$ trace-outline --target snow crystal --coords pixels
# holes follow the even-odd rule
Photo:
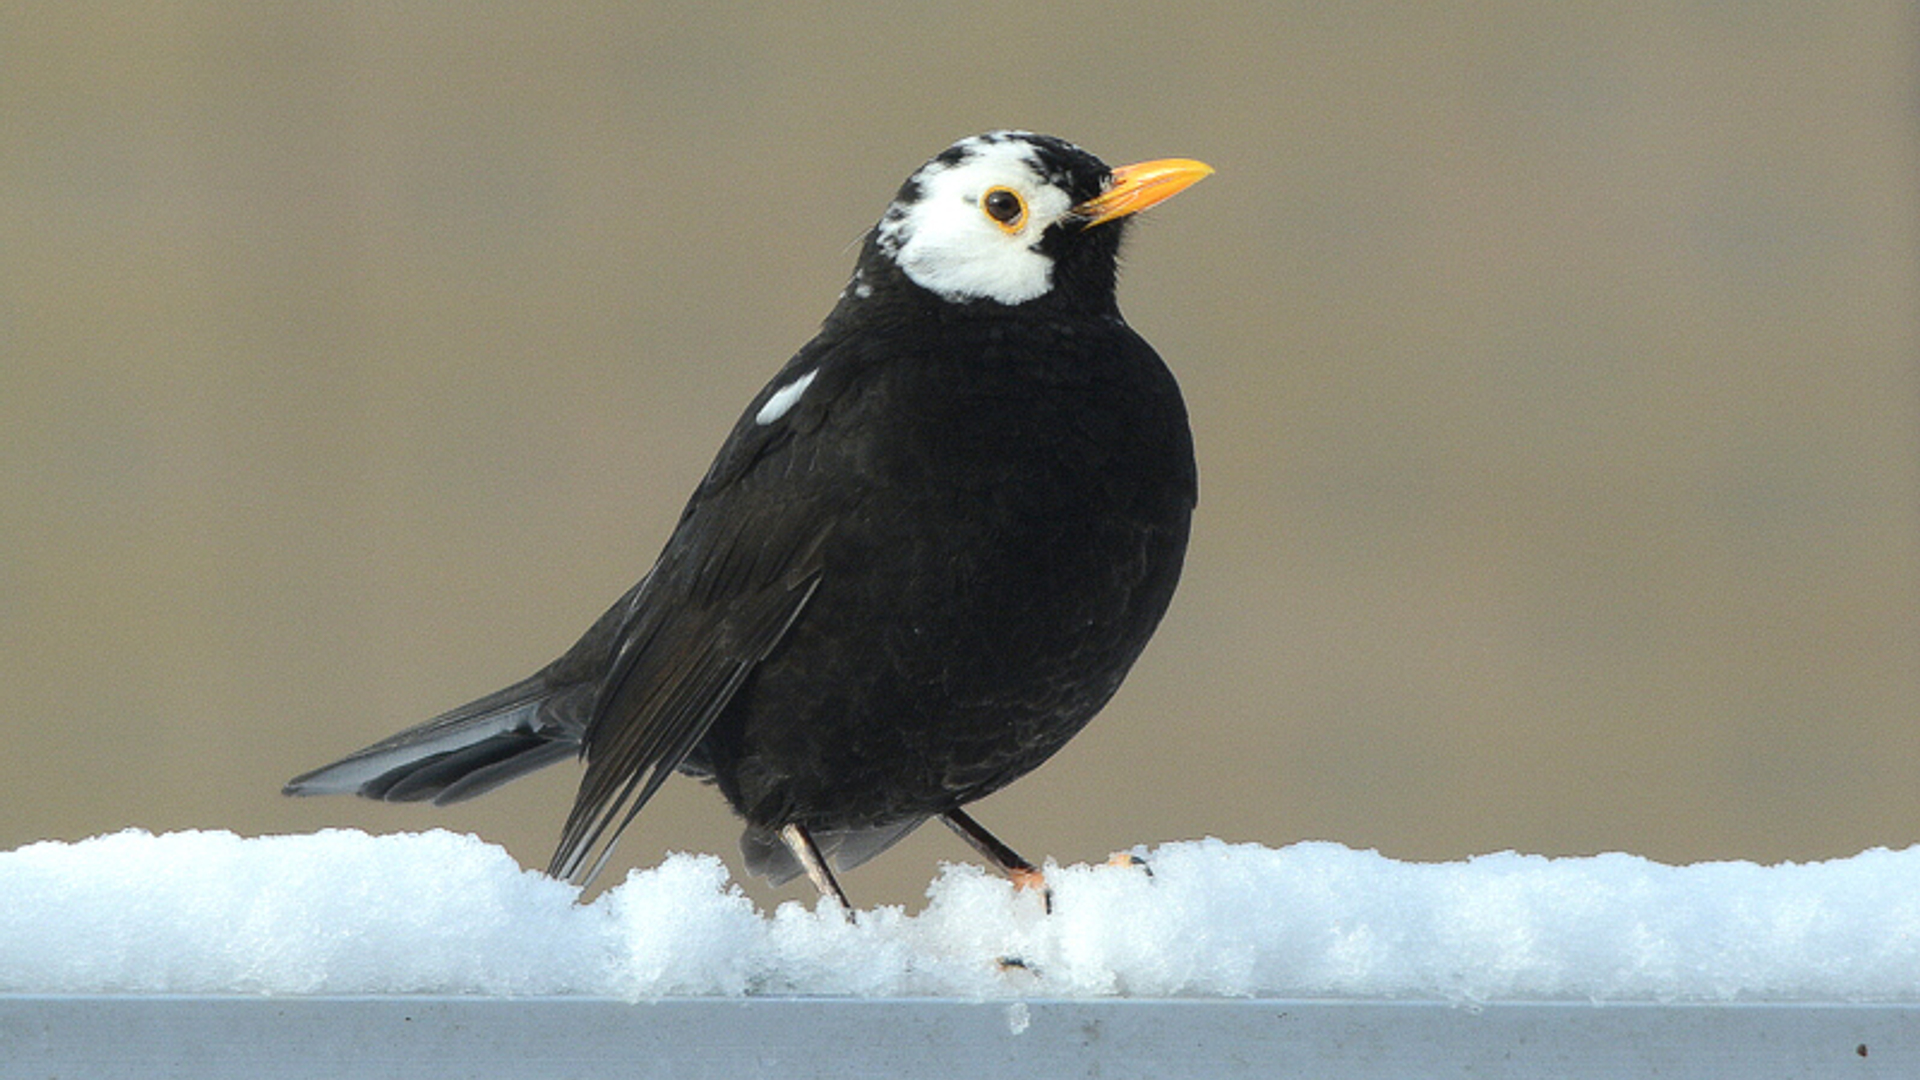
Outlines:
[[[1275,849],[1207,840],[1142,849],[1147,866],[1049,866],[1053,908],[972,866],[946,866],[917,916],[889,906],[860,912],[850,922],[831,906],[784,903],[769,914],[755,909],[712,856],[675,855],[582,905],[574,888],[519,866],[500,848],[444,831],[376,837],[349,830],[248,839],[222,832],[127,832],[71,843],[39,843],[0,855],[0,993],[573,994],[643,999],[673,995],[775,994],[968,997],[1217,996],[1620,1001],[1920,1001],[1920,847],[1797,866],[1725,862],[1673,867],[1622,854],[1556,859],[1507,853],[1442,864],[1406,863],[1324,842]]]

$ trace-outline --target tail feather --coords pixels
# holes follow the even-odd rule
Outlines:
[[[406,802],[429,800],[441,805],[469,798],[559,759],[577,753],[577,746],[555,742],[534,733],[508,731],[489,736],[466,747],[433,754],[401,765],[362,786],[360,795],[385,801]]]
[[[571,695],[537,675],[403,731],[326,766],[293,778],[282,790],[289,795],[355,794],[384,801],[432,800],[441,804],[467,799],[580,751],[579,726],[566,722]]]
[[[562,760],[577,758],[581,752],[577,741],[522,740],[511,756],[504,756],[493,763],[473,770],[458,778],[434,796],[434,801],[438,806],[462,801],[487,793],[508,782]]]

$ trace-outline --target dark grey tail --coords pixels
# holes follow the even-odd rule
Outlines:
[[[575,712],[569,698],[582,692],[580,687],[556,689],[543,673],[409,728],[331,764],[293,778],[282,790],[287,795],[355,794],[384,801],[431,801],[442,805],[470,798],[581,751],[579,727],[564,720]]]

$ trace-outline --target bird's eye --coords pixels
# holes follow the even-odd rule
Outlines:
[[[1005,232],[1016,233],[1025,225],[1027,214],[1026,202],[1018,193],[1006,187],[993,187],[982,196],[980,205],[984,213]]]

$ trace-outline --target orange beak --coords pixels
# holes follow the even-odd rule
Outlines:
[[[1074,207],[1073,213],[1085,219],[1083,227],[1089,228],[1142,211],[1164,201],[1214,172],[1212,167],[1196,160],[1169,158],[1122,166],[1112,170],[1112,184],[1105,192]]]

